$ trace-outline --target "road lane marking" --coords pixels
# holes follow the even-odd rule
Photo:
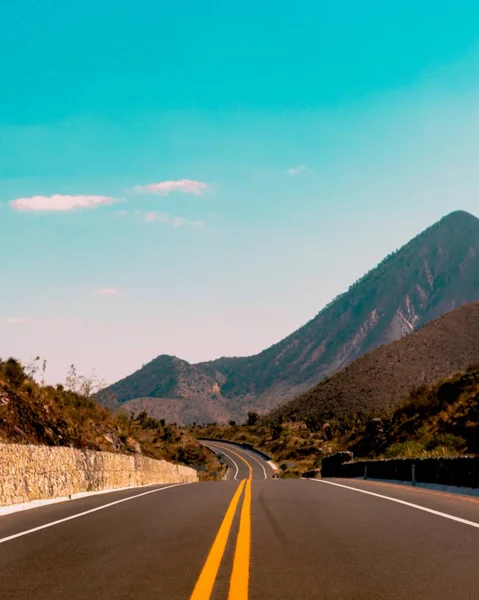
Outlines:
[[[238,449],[238,452],[241,452],[246,456],[257,462],[262,469],[264,474],[264,479],[267,479],[267,474],[264,465],[251,453],[243,449]]]
[[[227,480],[227,476],[229,471],[229,465],[230,464],[226,463],[226,469],[225,473],[222,478],[222,480]]]
[[[228,600],[247,600],[249,588],[249,575],[251,540],[251,476],[246,483],[244,498],[241,510],[240,522],[235,551]]]
[[[232,457],[220,450],[214,445],[209,445],[204,443],[202,444],[209,448],[215,450],[221,454],[222,454],[228,458],[234,465],[236,470],[233,478],[234,480],[238,480],[237,478],[239,470],[239,467]]]
[[[191,482],[175,484],[131,496],[90,509],[46,524],[0,539],[0,544],[50,527],[84,516],[113,506],[131,500],[154,493],[155,493],[176,487],[190,484]]]
[[[416,504],[405,501],[392,497],[361,489],[320,479],[309,479],[313,481],[342,488],[354,491],[400,504],[413,508],[438,516],[470,526],[479,529],[479,523],[460,518],[450,514],[438,511]]]
[[[228,452],[232,453],[233,454],[241,460],[247,465],[249,473],[249,478],[252,478],[252,467],[250,463],[242,456],[233,450],[229,448],[227,448]],[[226,448],[225,447],[218,444],[214,447],[218,447],[224,450],[226,450]]]
[[[208,600],[211,595],[220,565],[224,553],[238,503],[244,487],[246,480],[242,480],[239,485],[228,507],[215,539],[208,554],[207,558],[196,584],[192,594],[189,600]]]

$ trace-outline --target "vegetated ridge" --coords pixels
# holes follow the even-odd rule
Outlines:
[[[433,321],[414,333],[376,349],[358,359],[340,371],[327,378],[308,391],[272,412],[270,418],[289,421],[300,420],[314,425],[333,420],[345,422],[348,416],[361,412],[367,413],[396,407],[409,393],[412,388],[425,384],[429,385],[458,371],[479,360],[479,300],[461,307]]]
[[[250,413],[246,424],[212,425],[191,428],[191,433],[199,437],[217,438],[249,443],[270,454],[278,466],[281,477],[296,477],[307,471],[319,469],[323,456],[342,450],[351,450],[357,458],[409,458],[479,455],[479,363],[468,365],[466,370],[436,381],[431,385],[423,384],[414,388],[394,409],[365,412],[361,411],[327,421],[312,420],[288,422],[281,419],[258,418],[257,413]]]
[[[23,367],[17,360],[11,358],[4,361],[0,360],[0,443],[38,444],[52,446],[60,446],[130,454],[140,454],[152,458],[166,460],[200,468],[199,475],[202,479],[214,478],[221,469],[214,456],[185,431],[150,417],[144,412],[135,416],[124,412],[114,414],[108,409],[82,393],[68,389],[60,384],[55,387],[36,383],[32,377],[27,375]]]
[[[362,355],[382,345],[405,336],[445,313],[479,298],[479,219],[465,212],[457,211],[445,217],[387,258],[328,305],[312,320],[283,340],[255,356],[227,358],[192,365],[177,358],[161,355],[128,377],[114,384],[99,394],[99,401],[136,410],[140,407],[152,414],[179,423],[237,420],[244,419],[248,411],[254,410],[263,414],[305,391],[332,373],[341,369]]]

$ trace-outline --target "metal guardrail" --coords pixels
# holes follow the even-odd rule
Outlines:
[[[252,444],[241,442],[237,442],[221,438],[211,438],[203,437],[198,439],[199,442],[203,441],[222,442],[234,445],[254,452],[260,456],[264,459],[268,461],[272,461],[272,457],[264,452],[255,448]]]

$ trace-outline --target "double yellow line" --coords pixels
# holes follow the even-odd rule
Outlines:
[[[248,480],[242,479],[229,505],[194,589],[190,600],[209,600],[211,596],[217,575],[225,550],[240,499],[244,491],[243,503],[241,509],[239,528],[236,544],[229,590],[228,600],[248,600],[249,571],[251,540],[251,491],[252,467],[244,458],[232,450],[228,450],[245,463],[249,470]]]

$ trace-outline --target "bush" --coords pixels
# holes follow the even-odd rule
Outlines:
[[[419,457],[424,455],[424,446],[421,442],[415,441],[404,441],[406,442],[395,443],[385,450],[385,456],[388,458],[400,458]]]
[[[434,450],[440,447],[453,452],[460,452],[464,450],[466,446],[466,440],[459,436],[449,433],[436,434],[431,440],[429,440],[425,446],[425,449],[429,451]]]
[[[10,358],[2,364],[2,369],[3,373],[9,384],[13,387],[19,387],[27,377],[22,366],[20,362],[13,358]]]

